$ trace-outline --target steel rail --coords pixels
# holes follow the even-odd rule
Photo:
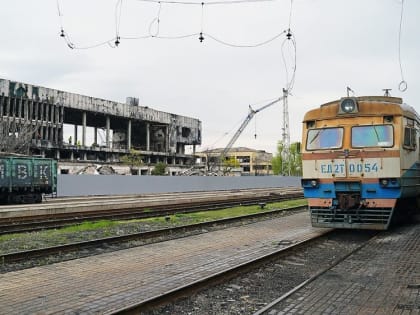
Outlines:
[[[3,264],[7,263],[18,262],[50,255],[62,253],[111,244],[127,242],[128,241],[149,239],[155,237],[159,237],[180,232],[187,232],[215,226],[216,225],[224,225],[247,220],[253,220],[271,216],[282,213],[286,211],[297,211],[306,209],[306,206],[299,206],[297,207],[293,207],[278,209],[242,216],[232,217],[193,224],[144,232],[134,233],[126,235],[105,238],[73,243],[25,251],[16,252],[0,255],[0,260]]]
[[[115,198],[109,198],[97,200],[93,200],[81,199],[51,204],[33,205],[0,207],[0,222],[12,222],[16,220],[30,220],[47,215],[65,216],[72,213],[105,210],[128,209],[133,209],[141,207],[147,207],[160,205],[181,204],[188,202],[201,201],[217,201],[231,199],[272,195],[281,196],[293,193],[297,193],[302,194],[302,189],[288,190],[285,191],[265,190],[257,191],[253,190],[245,192],[221,191],[217,193],[194,193],[196,194],[185,193],[165,195],[160,195],[140,197],[133,197],[127,196],[124,198],[119,197]]]
[[[261,315],[267,312],[275,306],[287,299],[287,298],[293,294],[306,286],[333,268],[343,261],[363,248],[367,245],[369,241],[376,237],[377,234],[365,242],[355,248],[346,254],[338,258],[330,264],[325,268],[320,270],[312,276],[298,285],[267,305],[256,312],[252,315]]]
[[[148,218],[160,216],[172,215],[176,213],[188,213],[206,210],[213,210],[241,205],[248,205],[263,204],[271,202],[276,202],[300,198],[304,196],[300,193],[296,194],[276,195],[265,196],[249,197],[239,199],[222,201],[218,200],[214,201],[184,203],[173,205],[162,205],[133,208],[101,211],[84,212],[80,212],[64,214],[58,214],[46,216],[15,218],[11,224],[9,219],[5,222],[0,222],[0,235],[15,233],[34,231],[51,228],[58,228],[86,221],[94,221],[108,219],[114,220],[129,219]]]
[[[87,203],[92,204],[110,201],[126,200],[133,201],[155,200],[181,198],[209,197],[216,196],[230,196],[240,194],[248,194],[277,193],[281,194],[293,192],[303,192],[300,187],[278,187],[274,188],[264,188],[242,189],[221,190],[215,191],[204,191],[188,192],[166,193],[140,194],[114,195],[109,196],[105,195],[81,196],[69,197],[47,198],[43,204],[27,204],[23,205],[19,204],[11,205],[0,205],[0,211],[5,210],[16,210],[25,209],[29,207],[35,209],[45,208],[45,206],[52,205],[57,206],[62,204]]]
[[[158,306],[165,304],[177,298],[189,295],[209,286],[221,283],[232,278],[262,265],[276,258],[286,255],[292,251],[297,250],[311,242],[331,232],[330,228],[308,235],[299,241],[295,243],[256,258],[238,265],[224,270],[196,281],[191,282],[157,296],[121,308],[108,311],[103,313],[108,315],[115,314],[139,314],[139,312],[146,311]]]

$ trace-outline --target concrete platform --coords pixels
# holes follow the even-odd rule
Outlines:
[[[322,276],[284,301],[269,315],[298,314],[409,314],[420,314],[420,225],[401,227],[384,233],[369,242],[369,244]]]
[[[8,205],[0,206],[0,220],[24,217],[30,217],[63,214],[65,214],[124,209],[124,210],[150,207],[166,205],[171,206],[196,202],[212,202],[228,200],[237,200],[241,198],[261,197],[262,198],[266,197],[271,193],[282,195],[299,192],[300,188],[294,187],[286,187],[282,188],[273,188],[269,190],[262,189],[214,191],[192,192],[184,192],[165,194],[124,195],[108,196],[85,196],[80,199],[71,198],[67,201],[65,197],[59,202],[45,202],[41,204]]]
[[[75,260],[0,275],[0,314],[108,314],[125,306],[144,301],[162,293],[193,282],[212,274],[243,263],[263,254],[268,254],[278,249],[280,240],[298,241],[326,231],[310,227],[308,214],[306,212],[286,217],[194,236]]]

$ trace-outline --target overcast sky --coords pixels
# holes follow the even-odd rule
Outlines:
[[[248,104],[256,109],[282,94],[282,89],[287,85],[285,68],[282,58],[282,46],[285,34],[266,45],[255,48],[238,48],[224,45],[205,35],[202,43],[196,35],[181,39],[160,39],[156,38],[129,40],[125,38],[157,33],[157,23],[151,23],[158,16],[159,4],[133,0],[122,0],[119,34],[122,38],[117,49],[107,44],[93,49],[70,49],[59,35],[61,23],[75,47],[85,47],[113,39],[116,35],[115,12],[117,0],[60,0],[61,22],[58,14],[57,1],[1,0],[0,18],[0,77],[8,79],[121,102],[128,96],[138,97],[142,106],[201,119],[203,128],[201,150],[225,146],[248,113]],[[297,43],[296,80],[289,101],[290,130],[292,142],[300,140],[303,115],[308,110],[346,95],[346,86],[351,87],[357,96],[383,94],[382,88],[391,88],[393,96],[403,97],[404,101],[420,111],[420,0],[405,0],[401,42],[401,56],[404,79],[409,84],[406,93],[398,90],[401,78],[398,56],[398,34],[402,0],[294,0],[290,27]],[[234,4],[197,6],[163,3],[160,8],[159,36],[189,35],[203,32],[228,43],[243,45],[262,42],[289,28],[290,0]],[[235,145],[275,152],[277,142],[282,138],[282,103],[272,106],[257,114]],[[293,66],[293,50],[289,42],[285,42],[284,50],[290,77]]]

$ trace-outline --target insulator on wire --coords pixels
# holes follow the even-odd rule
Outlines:
[[[203,41],[205,38],[204,39],[203,34],[204,33],[200,32],[199,41],[202,42],[203,42]]]
[[[289,28],[286,35],[286,36],[288,40],[290,40],[292,36],[292,34]]]
[[[120,38],[118,35],[115,41],[115,45],[117,48],[120,43]]]
[[[65,34],[63,29],[61,29],[60,36],[61,37],[65,37]]]

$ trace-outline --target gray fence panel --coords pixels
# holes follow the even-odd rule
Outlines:
[[[290,186],[300,186],[300,177],[266,176],[221,177],[205,176],[132,176],[109,175],[58,175],[58,187],[57,196],[110,195],[153,193],[182,192],[193,191],[208,191],[237,189],[258,188],[283,187]]]

